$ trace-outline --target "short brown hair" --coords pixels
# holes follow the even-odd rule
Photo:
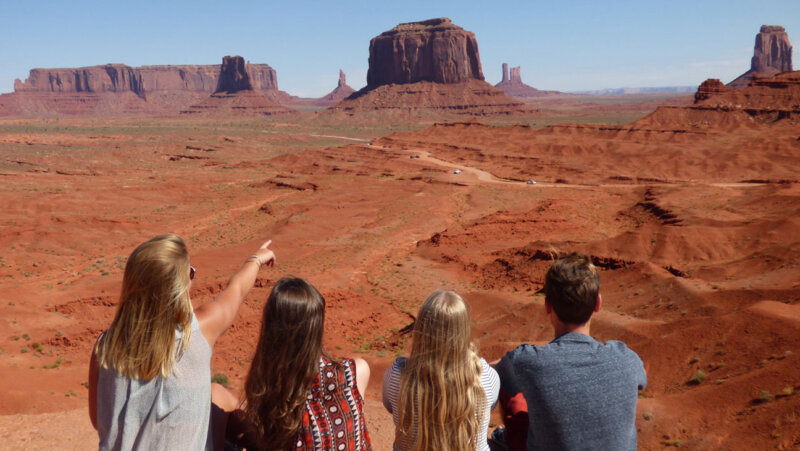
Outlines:
[[[578,253],[572,253],[555,261],[547,271],[544,289],[547,301],[552,307],[560,321],[570,324],[584,324],[589,320],[597,304],[600,284],[596,268],[591,262],[588,256]]]

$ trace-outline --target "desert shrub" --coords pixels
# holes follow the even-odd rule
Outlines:
[[[211,381],[213,383],[217,383],[227,388],[229,383],[229,379],[227,375],[224,373],[216,373],[212,376]]]
[[[697,370],[697,372],[693,375],[689,381],[689,384],[695,385],[699,385],[700,384],[705,380],[706,374],[703,370]]]
[[[773,396],[769,390],[764,389],[760,392],[759,396],[755,398],[752,402],[755,404],[763,404],[768,402],[772,400]]]

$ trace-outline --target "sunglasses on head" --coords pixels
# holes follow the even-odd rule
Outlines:
[[[190,266],[189,274],[190,280],[193,280],[195,278],[196,270],[193,266]]]

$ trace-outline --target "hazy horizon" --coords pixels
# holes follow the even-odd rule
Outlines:
[[[13,92],[14,78],[25,80],[32,68],[67,68],[117,63],[133,66],[154,65],[219,64],[224,55],[239,55],[254,63],[267,63],[277,71],[279,89],[301,97],[320,97],[335,88],[340,68],[346,73],[348,84],[357,90],[366,84],[369,39],[401,23],[443,16],[476,35],[485,79],[492,84],[500,82],[502,62],[521,67],[522,81],[541,90],[588,91],[622,88],[696,86],[708,78],[718,78],[727,83],[749,69],[755,36],[763,24],[784,26],[791,41],[800,36],[800,2],[793,0],[767,2],[714,0],[698,4],[683,0],[654,5],[614,0],[603,4],[581,1],[554,5],[539,1],[506,1],[487,10],[485,3],[444,1],[431,4],[418,1],[382,5],[378,12],[370,2],[358,1],[275,4],[241,2],[221,4],[212,0],[182,1],[172,2],[140,2],[134,10],[122,5],[93,1],[76,1],[68,10],[49,2],[0,4],[0,93]]]

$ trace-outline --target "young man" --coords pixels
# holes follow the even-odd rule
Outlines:
[[[555,340],[544,346],[522,345],[505,355],[496,366],[506,399],[516,400],[504,414],[506,418],[519,417],[519,409],[527,404],[527,450],[584,449],[635,450],[637,446],[635,419],[638,391],[645,387],[647,381],[642,362],[637,354],[620,341],[597,342],[590,335],[590,320],[593,313],[599,311],[602,301],[599,291],[599,281],[596,269],[587,256],[574,253],[554,262],[546,275],[545,288],[545,305],[547,314],[555,330]],[[519,423],[515,428],[505,430],[508,444],[519,443]],[[524,402],[519,402],[520,393],[524,398]]]

